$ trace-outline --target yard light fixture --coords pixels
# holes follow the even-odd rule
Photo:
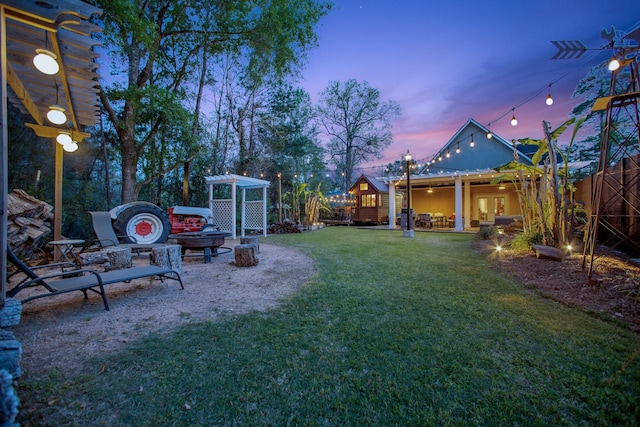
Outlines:
[[[611,71],[616,71],[621,66],[620,61],[617,57],[613,56],[610,61],[608,65],[608,70]]]
[[[412,229],[412,223],[413,219],[411,209],[411,191],[410,170],[411,168],[412,156],[408,149],[404,157],[406,164],[407,188],[407,217],[406,215],[407,223],[407,229],[403,233],[403,237],[414,237],[414,232]]]

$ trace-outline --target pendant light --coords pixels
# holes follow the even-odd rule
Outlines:
[[[56,55],[48,49],[48,31],[45,31],[45,49],[35,49],[36,54],[33,59],[33,63],[36,68],[41,72],[48,75],[54,75],[58,73],[59,69],[59,65],[57,61],[57,55]]]
[[[548,94],[545,101],[546,105],[551,106],[553,103],[554,102],[552,96],[551,98],[550,90],[551,84],[549,84],[549,87]]]
[[[474,147],[475,146],[475,142],[473,136],[473,134],[471,134],[471,136],[470,147]]]
[[[55,124],[59,125],[65,123],[67,120],[64,107],[63,109],[59,104],[59,90],[58,86],[57,81],[54,76],[55,89],[56,91],[56,104],[49,107],[49,111],[47,113],[47,117],[49,121]]]
[[[511,125],[513,126],[517,126],[518,122],[518,121],[515,116],[514,109],[512,109],[512,113],[513,113],[511,121]]]

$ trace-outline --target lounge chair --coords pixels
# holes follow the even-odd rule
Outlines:
[[[174,270],[157,266],[142,266],[104,272],[98,272],[91,270],[78,268],[44,276],[40,276],[30,267],[23,263],[8,247],[7,252],[7,259],[27,276],[6,293],[7,297],[14,297],[22,290],[35,287],[42,287],[43,293],[27,297],[20,302],[25,303],[35,299],[76,291],[81,291],[87,299],[87,291],[91,291],[101,295],[106,310],[109,310],[108,300],[104,289],[105,285],[122,282],[128,282],[132,280],[146,277],[157,276],[162,280],[166,278],[179,281],[181,288],[185,288],[178,272]]]
[[[79,253],[85,252],[96,246],[100,249],[113,246],[128,247],[135,251],[139,252],[143,250],[150,250],[163,244],[144,244],[136,243],[134,236],[117,236],[112,225],[111,214],[107,211],[89,211],[92,218],[92,225],[97,238],[87,242]],[[133,244],[129,242],[133,240]],[[127,241],[120,241],[122,239]]]

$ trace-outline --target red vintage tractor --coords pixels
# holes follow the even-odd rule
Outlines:
[[[180,206],[169,207],[166,212],[154,204],[147,202],[137,201],[118,206],[110,210],[114,230],[119,235],[131,236],[138,243],[160,243],[165,242],[170,234],[174,234],[192,231],[200,231],[208,229],[217,229],[213,223],[213,215],[211,210],[207,208]]]

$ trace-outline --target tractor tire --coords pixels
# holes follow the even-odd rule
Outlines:
[[[170,233],[171,226],[167,214],[158,207],[147,204],[142,205],[132,205],[121,212],[113,222],[114,229],[119,236],[127,236],[132,243],[145,244],[162,243],[166,242]]]

